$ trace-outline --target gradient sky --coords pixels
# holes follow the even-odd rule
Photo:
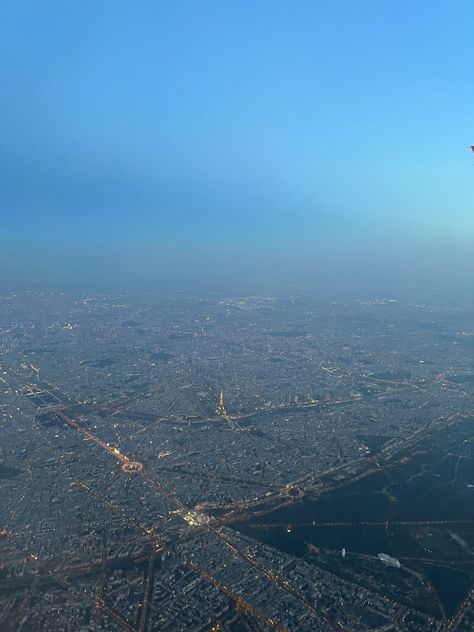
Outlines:
[[[401,0],[224,1],[2,0],[0,7],[0,260],[2,280],[8,284],[36,279],[40,283],[174,280],[178,283],[200,280],[261,277],[315,280],[323,276],[341,281],[380,282],[390,278],[449,279],[474,272],[474,158],[468,146],[474,144],[473,1]]]

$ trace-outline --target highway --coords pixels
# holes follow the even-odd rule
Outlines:
[[[448,526],[453,525],[469,525],[474,524],[474,520],[443,520],[413,521],[391,521],[375,521],[353,522],[349,521],[329,522],[317,522],[291,523],[291,528],[296,528],[300,527],[304,528],[311,527],[319,528],[324,527],[353,527],[360,528],[374,526],[423,526],[444,525]],[[286,529],[289,525],[286,523],[267,523],[263,524],[255,523],[249,523],[249,526],[264,529]]]

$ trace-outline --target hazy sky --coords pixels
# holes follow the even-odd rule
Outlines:
[[[175,279],[179,282],[253,277],[324,278],[371,281],[407,275],[426,279],[472,272],[474,233],[474,157],[468,149],[474,142],[474,3],[470,0],[381,0],[241,1],[2,0],[0,7],[0,153],[1,275],[6,283],[35,279],[42,282]]]

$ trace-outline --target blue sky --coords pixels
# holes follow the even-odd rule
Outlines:
[[[381,279],[416,269],[421,277],[465,273],[474,258],[474,159],[467,148],[474,142],[473,3],[410,0],[209,2],[89,0],[79,2],[3,0],[0,9],[0,152],[1,274],[7,282],[34,278],[43,281],[174,278],[178,281],[259,274],[311,279],[325,266],[340,275],[370,281],[376,268]]]

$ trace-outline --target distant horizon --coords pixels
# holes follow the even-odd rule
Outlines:
[[[474,307],[474,289],[470,285],[457,283],[396,285],[376,284],[341,283],[323,284],[256,280],[252,282],[213,283],[206,279],[202,282],[175,284],[157,283],[141,284],[134,282],[125,282],[94,284],[61,284],[17,283],[0,287],[0,295],[7,297],[20,294],[42,294],[54,296],[93,296],[137,298],[154,296],[158,299],[175,296],[203,299],[207,297],[219,299],[228,298],[250,298],[254,297],[295,298],[310,297],[321,300],[350,301],[380,299],[406,303],[430,304],[449,307]]]

